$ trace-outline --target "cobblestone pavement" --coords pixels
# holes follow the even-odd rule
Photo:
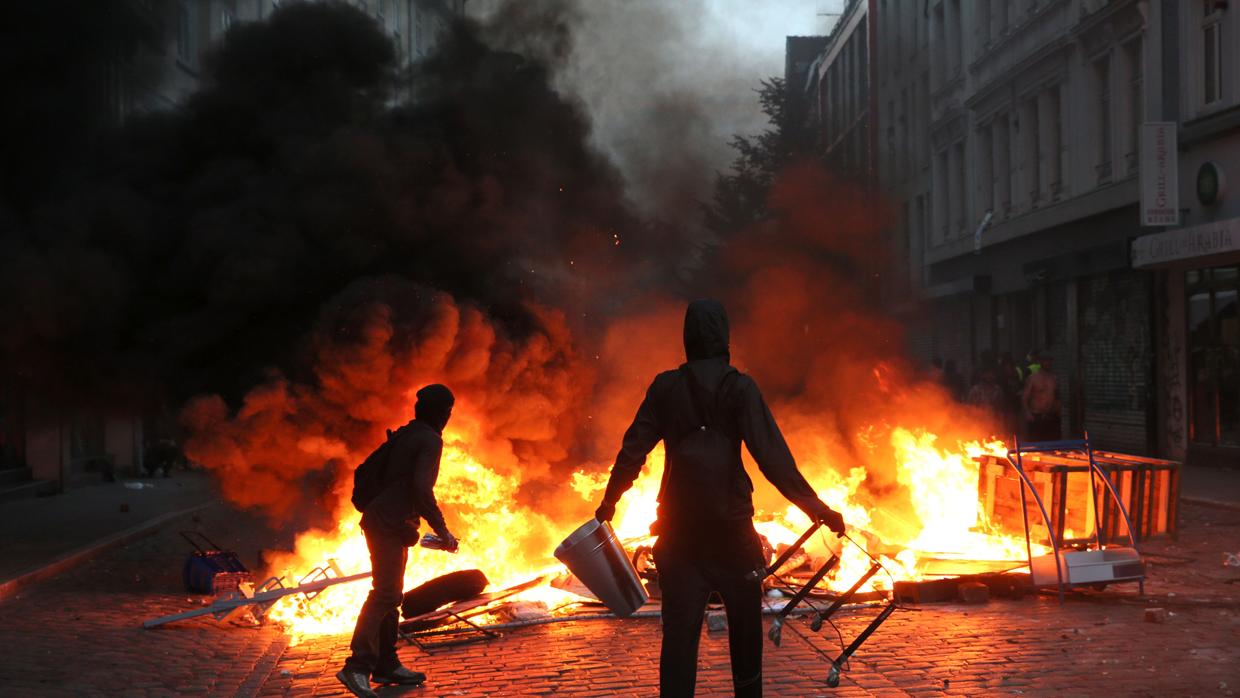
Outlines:
[[[180,571],[190,548],[177,534],[178,529],[204,529],[218,544],[238,551],[246,565],[257,568],[259,553],[250,533],[262,530],[262,544],[271,545],[290,538],[267,530],[259,520],[217,504],[120,548],[115,549],[0,605],[0,696],[103,696],[242,695],[255,693],[286,645],[284,634],[274,627],[218,627],[213,621],[195,620],[164,630],[143,630],[140,623],[149,618],[184,611],[203,601],[184,593]]]
[[[785,628],[782,647],[765,647],[766,694],[776,696],[859,695],[1233,695],[1240,684],[1240,568],[1223,566],[1223,551],[1240,552],[1240,511],[1184,506],[1180,541],[1147,545],[1150,568],[1145,600],[1136,598],[1134,584],[1069,599],[1062,607],[1052,595],[978,605],[928,605],[898,610],[859,651],[837,690],[825,687],[826,654],[837,654],[840,644],[829,627],[816,635],[799,619]],[[216,627],[212,621],[194,621],[147,632],[139,627],[142,619],[183,610],[197,601],[177,592],[184,547],[173,527],[96,560],[0,607],[0,694],[7,696],[75,695],[346,695],[333,676],[347,653],[347,637],[318,638],[290,647],[275,628]],[[653,695],[657,689],[658,619],[584,621],[510,629],[498,640],[425,652],[411,646],[400,649],[404,662],[431,675],[424,688],[383,688],[382,696]],[[258,552],[241,544],[262,530],[256,521],[221,508],[206,510],[195,524],[238,549],[249,564]],[[705,633],[700,659],[699,696],[730,694],[726,633]],[[856,635],[875,611],[858,609],[837,616],[845,640]],[[1166,622],[1152,624],[1143,619],[1147,606],[1167,609]]]

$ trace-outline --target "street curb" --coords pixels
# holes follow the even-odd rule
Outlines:
[[[1180,496],[1180,501],[1188,503],[1232,510],[1236,511],[1240,511],[1240,503],[1223,501],[1204,498]]]
[[[150,534],[164,524],[174,519],[206,508],[215,502],[206,502],[188,508],[164,514],[130,528],[123,530],[90,544],[64,554],[47,564],[8,580],[0,582],[0,603],[7,601],[34,584],[58,575],[77,565],[87,561],[110,549],[127,543],[144,535]]]

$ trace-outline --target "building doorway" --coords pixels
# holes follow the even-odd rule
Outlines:
[[[1190,439],[1196,445],[1240,447],[1240,313],[1237,308],[1240,297],[1240,265],[1186,271],[1190,407]]]

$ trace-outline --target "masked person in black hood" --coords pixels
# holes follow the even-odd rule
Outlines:
[[[458,542],[447,528],[433,492],[439,469],[443,443],[441,434],[451,415],[455,397],[447,387],[433,383],[418,390],[414,419],[389,436],[388,451],[378,494],[365,505],[360,523],[366,538],[372,565],[372,588],[360,612],[351,644],[352,654],[336,677],[355,695],[364,698],[378,698],[369,683],[371,679],[380,684],[418,685],[425,681],[425,674],[410,670],[401,665],[396,653],[398,611],[403,595],[403,580],[408,548],[417,544],[421,517],[444,542],[446,549],[455,550]]]
[[[666,446],[666,465],[660,489],[654,555],[662,597],[663,638],[660,660],[660,690],[664,698],[691,696],[695,693],[697,654],[703,617],[709,594],[718,592],[726,608],[734,689],[737,696],[761,697],[762,618],[760,581],[747,575],[766,563],[753,524],[752,484],[742,464],[740,448],[743,441],[765,477],[803,512],[841,535],[845,529],[843,518],[821,501],[798,470],[789,449],[753,379],[730,366],[728,318],[722,304],[713,300],[697,300],[689,304],[683,329],[687,362],[676,370],[660,373],[651,384],[631,426],[627,429],[596,519],[607,522],[614,516],[616,503],[637,477],[649,452],[662,439]]]

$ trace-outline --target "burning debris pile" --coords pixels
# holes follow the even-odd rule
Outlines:
[[[366,17],[342,4],[307,3],[283,7],[265,23],[236,26],[208,62],[209,85],[178,112],[137,120],[76,175],[90,185],[22,211],[0,211],[0,317],[7,328],[3,360],[66,401],[121,396],[138,408],[180,404],[188,457],[212,470],[230,501],[307,525],[292,551],[269,555],[269,572],[292,580],[332,559],[346,577],[367,571],[367,550],[347,494],[352,468],[409,415],[414,390],[427,383],[447,383],[458,396],[435,491],[462,546],[457,556],[413,548],[405,588],[453,571],[480,568],[498,590],[561,573],[550,552],[596,505],[614,447],[652,371],[680,364],[680,316],[684,296],[714,294],[732,310],[735,364],[759,377],[803,472],[824,501],[843,514],[865,548],[836,549],[815,538],[804,552],[813,561],[840,552],[838,580],[856,579],[877,558],[899,578],[918,579],[930,559],[1023,559],[1023,541],[995,534],[978,511],[976,454],[999,450],[982,416],[956,404],[905,360],[901,329],[878,308],[874,278],[883,268],[883,203],[809,162],[790,167],[771,186],[768,218],[724,240],[676,225],[641,221],[618,171],[589,144],[590,122],[576,101],[556,88],[554,66],[506,49],[504,37],[560,45],[568,19],[516,12],[501,35],[467,22],[455,28],[439,52],[408,74],[398,74],[393,46]],[[267,613],[299,636],[348,631],[367,589],[342,583],[308,605],[282,601]],[[663,458],[657,450],[614,520],[633,552],[648,543]],[[810,522],[761,483],[755,493],[759,531],[777,552]],[[541,583],[512,598],[555,609],[580,597]]]

